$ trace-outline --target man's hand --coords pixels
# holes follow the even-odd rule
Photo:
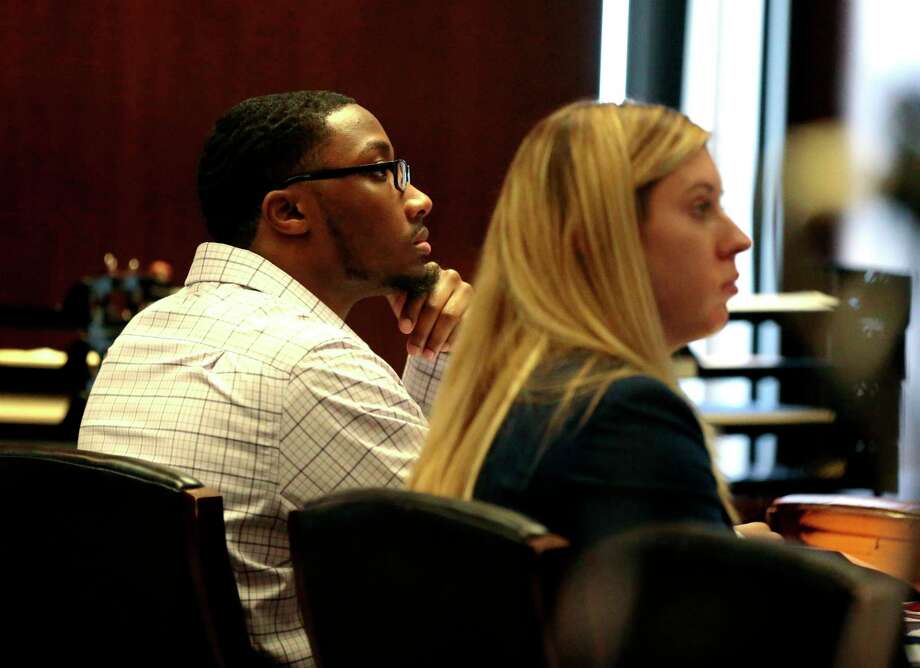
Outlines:
[[[438,353],[449,350],[472,296],[472,287],[462,279],[457,271],[449,269],[442,269],[437,282],[430,291],[411,299],[403,292],[388,296],[389,303],[398,320],[400,332],[410,335],[407,342],[407,352],[411,355],[423,355],[426,359],[433,360]]]
[[[767,524],[763,522],[750,522],[752,523],[739,524],[734,526],[736,534],[743,538],[763,540],[778,542],[782,542],[784,539],[780,534],[773,532]]]

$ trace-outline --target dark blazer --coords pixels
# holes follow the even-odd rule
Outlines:
[[[644,375],[613,382],[583,427],[577,427],[588,401],[582,399],[557,435],[544,445],[544,434],[556,405],[519,400],[512,406],[485,460],[474,489],[474,498],[516,509],[545,524],[550,530],[568,538],[577,546],[586,547],[611,534],[652,523],[691,522],[729,528],[731,524],[720,503],[701,429],[687,403],[662,383]]]

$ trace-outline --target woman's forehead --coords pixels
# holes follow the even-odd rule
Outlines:
[[[707,149],[704,147],[686,159],[674,170],[663,178],[659,184],[664,191],[675,194],[681,194],[692,189],[699,189],[721,194],[722,186],[719,172]]]

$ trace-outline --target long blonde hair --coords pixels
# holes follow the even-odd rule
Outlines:
[[[558,426],[572,409],[575,397],[593,393],[585,419],[613,380],[640,373],[656,378],[679,393],[647,269],[639,229],[641,193],[703,147],[710,136],[680,113],[662,106],[627,103],[616,105],[584,101],[565,106],[538,123],[523,140],[508,171],[491,220],[475,282],[476,290],[433,410],[429,437],[408,483],[411,489],[470,499],[484,459],[513,402],[529,384],[537,367],[575,355],[581,366],[554,386],[540,388],[554,396],[559,405],[551,424]],[[723,479],[713,467],[723,503],[731,516],[734,512]]]

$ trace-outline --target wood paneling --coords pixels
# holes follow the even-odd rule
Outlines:
[[[470,277],[501,177],[520,138],[537,119],[563,102],[597,94],[601,0],[443,0],[339,0],[331,2],[160,0],[16,0],[0,4],[4,67],[0,68],[0,95],[4,110],[0,144],[5,169],[0,184],[0,245],[3,261],[0,303],[49,304],[61,301],[69,285],[81,275],[102,272],[102,255],[110,250],[123,261],[136,256],[145,264],[160,258],[173,262],[178,277],[184,276],[196,245],[206,237],[193,189],[198,151],[213,121],[223,110],[245,97],[284,90],[326,88],[349,93],[378,116],[402,155],[412,162],[414,179],[432,196],[431,238],[436,259]],[[402,364],[401,342],[386,308],[382,302],[356,308],[351,321],[358,331],[397,368]]]

